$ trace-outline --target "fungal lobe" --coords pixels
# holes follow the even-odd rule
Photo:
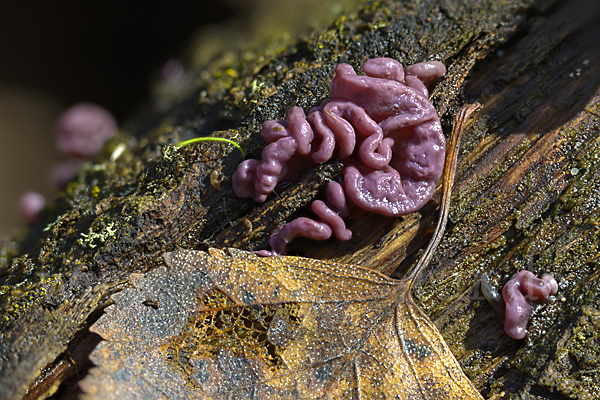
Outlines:
[[[262,152],[262,161],[247,159],[239,165],[232,177],[232,189],[238,197],[251,197],[257,202],[264,203],[280,182],[293,181],[302,169],[326,162],[335,156],[344,161],[343,188],[348,202],[362,209],[390,217],[406,215],[420,209],[431,197],[444,164],[445,140],[435,108],[428,99],[428,88],[446,72],[443,63],[432,61],[412,65],[404,69],[399,61],[389,58],[374,58],[365,62],[362,69],[365,75],[358,75],[350,64],[338,64],[332,82],[332,99],[327,99],[309,110],[306,116],[302,108],[295,106],[289,109],[285,120],[274,120],[263,123],[260,135],[270,143]],[[271,251],[261,250],[262,255],[278,255],[287,253],[287,244],[298,236],[324,241],[334,234],[339,240],[350,240],[352,232],[345,227],[344,217],[338,217],[344,211],[335,206],[336,199],[328,197],[312,209],[319,220],[302,217],[274,230],[269,241]]]

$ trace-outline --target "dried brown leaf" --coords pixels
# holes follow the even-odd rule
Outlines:
[[[461,399],[481,397],[463,372],[435,326],[411,299],[408,282],[395,280],[365,268],[296,257],[263,258],[248,252],[232,249],[226,251],[212,249],[208,252],[183,250],[165,254],[166,268],[132,278],[133,288],[116,295],[115,303],[91,329],[106,340],[93,352],[92,359],[98,366],[82,384],[88,399],[220,398],[292,399],[319,398]]]

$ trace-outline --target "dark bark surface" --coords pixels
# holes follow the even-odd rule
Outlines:
[[[39,223],[19,238],[2,246],[0,257],[0,393],[7,398],[36,398],[57,391],[58,398],[77,394],[74,384],[85,376],[87,355],[99,338],[86,331],[110,301],[110,296],[128,285],[129,274],[148,272],[162,263],[162,253],[179,248],[237,247],[252,250],[266,247],[269,231],[313,200],[321,186],[341,172],[341,162],[333,161],[308,172],[301,181],[261,205],[234,197],[229,179],[242,157],[232,145],[209,142],[178,149],[172,145],[181,140],[210,134],[240,142],[249,157],[258,157],[265,143],[258,134],[263,121],[282,118],[293,104],[307,109],[328,97],[333,70],[336,64],[346,61],[358,69],[368,58],[386,56],[398,59],[405,65],[432,59],[444,62],[449,71],[430,96],[448,131],[455,111],[466,101],[484,104],[464,136],[449,226],[437,256],[414,293],[417,302],[438,326],[464,370],[486,397],[534,399],[593,398],[600,375],[600,276],[599,269],[600,190],[599,21],[593,1],[445,1],[406,2],[389,1],[363,4],[327,29],[278,49],[247,50],[197,62],[185,75],[190,83],[181,101],[167,89],[160,100],[161,111],[113,139],[93,163],[88,163],[44,213]],[[350,241],[298,242],[293,249],[296,254],[358,264],[400,277],[429,238],[437,204],[435,198],[419,212],[396,220],[354,211],[348,220],[355,235]],[[472,288],[480,273],[486,272],[498,289],[519,269],[553,273],[560,283],[558,298],[538,309],[526,340],[508,339],[493,311]]]

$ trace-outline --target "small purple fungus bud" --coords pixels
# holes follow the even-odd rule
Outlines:
[[[525,337],[527,333],[526,328],[533,311],[533,304],[542,304],[546,302],[550,295],[555,295],[558,290],[558,285],[555,279],[549,274],[545,274],[541,279],[536,277],[532,272],[522,270],[504,285],[502,292],[502,296],[506,304],[505,309],[504,331],[512,338],[517,339],[521,339]]]
[[[89,103],[80,103],[71,107],[61,114],[57,121],[55,130],[56,138],[56,145],[58,149],[67,155],[82,159],[90,158],[99,152],[102,148],[107,140],[111,138],[118,129],[117,123],[111,113],[99,106]]]
[[[558,291],[558,284],[554,277],[552,275],[548,274],[544,274],[541,279],[548,283],[550,286],[550,295],[555,295]]]
[[[430,62],[417,63],[406,68],[405,72],[407,76],[415,76],[427,86],[432,86],[446,71],[445,66],[439,62],[434,61]]]
[[[19,209],[20,213],[23,217],[29,224],[33,224],[37,220],[38,214],[46,205],[46,201],[44,197],[40,194],[36,192],[27,192],[22,195],[19,201]]]
[[[390,58],[377,58],[366,61],[362,69],[365,75],[358,75],[349,64],[338,64],[332,83],[332,98],[309,110],[308,115],[299,107],[291,107],[285,120],[268,121],[263,124],[261,135],[270,143],[262,152],[262,162],[247,160],[240,164],[232,179],[234,193],[240,197],[253,197],[256,202],[263,202],[280,182],[293,179],[299,174],[299,159],[305,159],[304,165],[309,167],[315,163],[323,163],[336,156],[345,162],[343,187],[339,184],[327,188],[326,200],[313,203],[312,210],[320,218],[318,222],[303,217],[298,222],[292,221],[273,234],[270,241],[273,251],[262,254],[285,254],[286,246],[294,237],[302,236],[322,240],[329,238],[333,232],[339,240],[347,240],[352,236],[342,219],[352,204],[369,211],[392,217],[411,213],[422,207],[431,197],[444,166],[445,141],[436,110],[428,99],[428,88],[445,73],[444,64],[437,62],[424,62],[404,68],[399,62]]]

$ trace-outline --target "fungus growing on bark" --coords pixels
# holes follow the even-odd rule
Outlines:
[[[333,182],[327,187],[326,200],[313,203],[312,210],[320,219],[316,221],[303,217],[288,223],[270,237],[271,250],[258,253],[265,255],[285,254],[286,246],[294,237],[303,236],[320,240],[328,239],[333,232],[340,240],[348,240],[352,233],[346,229],[342,217],[352,205],[387,216],[397,216],[409,214],[421,208],[431,197],[443,168],[445,149],[445,140],[435,108],[429,101],[427,87],[446,72],[444,65],[438,62],[419,63],[404,69],[398,61],[388,58],[369,59],[362,68],[365,75],[358,75],[349,64],[338,64],[332,83],[332,98],[309,110],[308,115],[299,107],[291,107],[285,120],[264,122],[261,132],[262,137],[270,143],[262,152],[262,162],[251,159],[241,162],[233,177],[233,190],[238,197],[251,197],[258,202],[263,202],[279,183],[295,179],[300,171],[297,166],[323,163],[335,156],[344,161],[343,186]]]
[[[117,123],[111,113],[99,106],[89,103],[78,103],[61,113],[55,124],[55,145],[57,149],[66,155],[69,159],[51,168],[48,175],[50,182],[57,188],[61,188],[74,177],[84,160],[92,157],[100,151],[106,142],[114,135],[118,128]],[[46,206],[46,200],[42,195],[36,192],[27,192],[20,197],[18,208],[21,215],[30,225],[37,220],[38,213]]]
[[[504,285],[502,292],[502,296],[506,304],[505,311],[504,331],[511,337],[515,339],[521,339],[525,337],[527,333],[527,325],[531,317],[533,310],[533,305],[546,303],[550,295],[555,295],[558,290],[558,285],[555,279],[551,275],[547,274],[543,275],[541,279],[536,277],[534,274],[526,270],[522,270]]]
[[[502,292],[502,296],[496,292],[490,283],[486,274],[482,274],[482,282],[481,287],[483,295],[503,322],[506,334],[512,338],[517,339],[523,339],[527,334],[527,326],[532,315],[535,304],[542,304],[547,302],[550,295],[555,295],[558,291],[558,283],[551,274],[544,274],[542,278],[538,278],[531,272],[526,270],[522,270],[511,278],[504,286]]]
[[[57,148],[66,155],[82,159],[90,158],[99,152],[102,148],[107,140],[111,138],[118,129],[117,123],[111,113],[99,106],[89,103],[79,103],[69,108],[60,115],[57,121],[55,131]]]
[[[59,189],[64,187],[66,183],[74,177],[85,160],[93,157],[101,150],[104,145],[118,130],[117,122],[109,111],[97,105],[90,103],[79,103],[68,108],[59,116],[55,125],[55,145],[58,150],[68,157],[66,161],[53,167],[49,174],[49,178],[55,187]]]

